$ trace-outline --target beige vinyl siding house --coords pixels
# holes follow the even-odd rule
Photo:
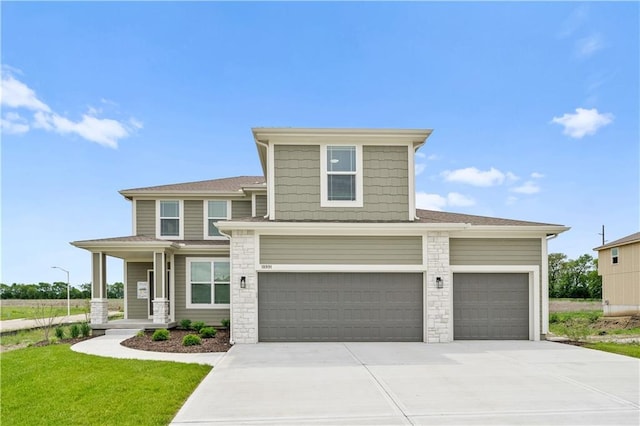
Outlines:
[[[598,252],[598,274],[602,276],[602,287],[603,310],[606,315],[618,315],[640,313],[640,231],[594,249]]]
[[[125,326],[106,318],[106,256],[125,261],[126,325],[147,328],[170,327],[187,318],[219,327],[223,319],[231,319],[231,341],[238,344],[265,341],[418,341],[436,343],[464,339],[509,339],[540,340],[546,333],[548,324],[547,239],[569,229],[560,225],[416,209],[415,201],[414,158],[432,132],[427,129],[329,129],[257,128],[252,131],[264,175],[233,177],[123,190],[119,192],[133,204],[133,236],[77,241],[71,244],[91,252],[93,271],[91,321],[95,331]],[[137,290],[146,280],[150,291],[146,297]]]

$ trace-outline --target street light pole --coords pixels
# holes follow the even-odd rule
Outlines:
[[[67,277],[67,319],[69,322],[70,318],[70,286],[69,271],[63,268],[56,266],[52,266],[53,269],[58,269],[66,273]]]

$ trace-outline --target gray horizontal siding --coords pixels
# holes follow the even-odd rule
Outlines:
[[[418,236],[391,236],[387,237],[375,236],[353,236],[347,237],[325,236],[273,236],[265,235],[260,237],[260,262],[264,264],[362,264],[366,265],[377,264],[422,264],[422,239]]]
[[[221,326],[221,320],[230,318],[230,313],[229,309],[186,309],[186,256],[180,255],[176,255],[174,260],[175,276],[175,318],[178,322],[183,319],[189,319],[193,321],[203,321],[208,325]],[[210,253],[209,254],[193,255],[188,257],[211,257]]]
[[[266,195],[256,195],[255,199],[256,203],[256,208],[255,206],[256,213],[256,217],[263,217],[267,215],[267,199]]]
[[[232,219],[245,218],[251,217],[252,210],[251,201],[246,201],[242,200],[242,201],[233,200],[231,209]]]
[[[149,314],[148,309],[149,299],[137,299],[137,282],[142,281],[146,282],[148,278],[147,273],[148,270],[153,269],[153,262],[127,262],[127,269],[126,283],[127,287],[127,315],[128,319],[147,319]]]
[[[276,218],[280,220],[388,220],[403,221],[408,220],[408,153],[406,146],[363,146],[363,208],[346,208],[320,207],[320,200],[320,146],[276,145],[274,149],[275,175],[275,196]]]
[[[155,200],[136,200],[136,235],[143,235],[153,237],[155,237],[156,231],[156,214],[155,212],[156,204]]]
[[[204,205],[202,200],[184,200],[184,239],[189,240],[196,240],[203,239],[204,231]]]
[[[450,241],[450,265],[542,265],[541,244],[541,239],[516,239],[452,238]]]

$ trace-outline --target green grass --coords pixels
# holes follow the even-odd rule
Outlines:
[[[588,343],[583,346],[588,348],[619,354],[637,358],[640,358],[640,344],[636,343],[625,343],[627,344],[620,343],[600,342],[595,343]]]
[[[210,366],[169,362],[116,359],[99,357],[73,352],[67,343],[42,347],[27,348],[2,354],[0,391],[2,395],[2,406],[0,422],[3,426],[18,425],[85,425],[89,424],[112,425],[164,425],[169,423],[187,398],[210,370]]]
[[[16,306],[2,306],[0,309],[0,320],[25,319],[33,319],[36,314],[36,307]],[[83,307],[70,307],[71,315],[86,313],[86,309]],[[64,308],[55,308],[53,312],[56,316],[67,316],[67,310],[65,306]],[[49,312],[47,308],[46,312],[47,316]]]
[[[33,344],[44,340],[44,331],[40,329],[36,329],[34,330],[25,330],[19,331],[14,334],[6,334],[0,336],[0,346],[16,345],[21,344]],[[54,337],[55,335],[53,327],[50,333],[50,337]],[[68,328],[69,327],[65,327],[65,335],[69,336]]]
[[[595,310],[593,311],[558,312],[550,314],[549,321],[549,331],[556,335],[567,335],[567,326],[573,324],[583,324],[586,326],[596,321],[603,315],[602,310]],[[592,329],[587,330],[587,334],[598,334],[598,330]]]

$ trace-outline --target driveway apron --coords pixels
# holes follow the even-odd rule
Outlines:
[[[342,425],[465,424],[637,425],[640,421],[640,360],[551,342],[485,341],[465,341],[445,344],[403,343],[262,343],[254,345],[236,345],[202,382],[172,421],[174,425],[199,424],[330,424]]]

